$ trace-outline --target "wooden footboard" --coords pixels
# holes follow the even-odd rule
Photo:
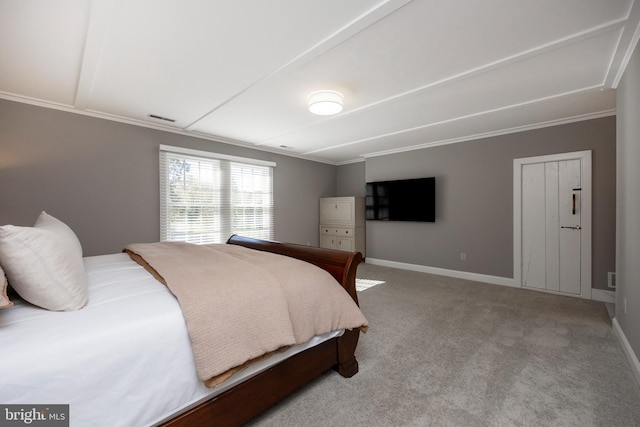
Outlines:
[[[358,373],[358,364],[354,354],[359,336],[359,330],[347,331],[340,337],[332,339],[289,358],[248,380],[223,393],[168,421],[162,426],[237,426],[247,421],[329,369],[334,368],[343,376],[350,377]],[[357,304],[358,302],[355,285],[357,265],[362,261],[362,254],[337,251],[300,245],[248,238],[234,235],[226,243],[288,256],[309,262],[329,272],[345,289]]]
[[[347,252],[320,248],[289,243],[284,243],[272,241],[255,239],[234,235],[229,238],[227,243],[288,256],[311,263],[331,273],[336,280],[343,286],[354,300],[358,304],[355,282],[357,266],[362,260],[362,254],[358,252]]]

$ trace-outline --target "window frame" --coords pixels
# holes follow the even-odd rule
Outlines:
[[[251,237],[274,239],[274,202],[273,181],[276,162],[227,155],[219,153],[165,145],[159,145],[160,216],[160,241],[185,241],[195,243],[225,243],[231,234],[240,234]],[[213,191],[218,193],[219,198],[218,205],[209,205],[195,203],[186,207],[195,209],[208,207],[213,209],[219,217],[205,222],[203,235],[193,234],[191,228],[187,228],[183,239],[171,237],[172,232],[171,221],[169,214],[171,207],[170,186],[169,160],[176,158],[183,160],[192,160],[211,167],[212,173],[218,174],[217,185]],[[258,204],[254,206],[266,212],[266,216],[257,221],[253,217],[253,224],[262,222],[263,227],[258,227],[252,232],[245,229],[234,228],[233,210],[251,211],[251,204],[245,205],[243,210],[239,205],[232,205],[232,199],[239,193],[234,191],[233,186],[232,171],[238,164],[244,169],[248,167],[252,176],[256,174],[267,179],[266,184],[268,188],[244,194],[257,195]],[[213,227],[215,222],[220,224],[218,228]],[[266,195],[267,199],[259,202]],[[235,178],[246,176],[241,174]],[[217,181],[212,177],[212,182]]]

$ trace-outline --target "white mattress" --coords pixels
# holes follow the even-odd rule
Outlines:
[[[0,379],[0,404],[70,404],[70,426],[145,426],[155,424],[213,395],[218,394],[291,355],[338,335],[341,331],[314,338],[310,342],[275,355],[240,372],[219,387],[207,389],[197,377],[193,356],[185,324],[177,301],[165,286],[156,281],[150,274],[124,253],[84,258],[89,285],[89,304],[81,310],[70,312],[53,312],[38,308],[18,300],[14,307],[0,311]]]

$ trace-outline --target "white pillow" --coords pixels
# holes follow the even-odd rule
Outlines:
[[[49,230],[57,234],[65,240],[69,250],[75,251],[75,256],[82,258],[83,252],[80,241],[70,227],[61,221],[43,211],[37,219],[34,226],[35,228]]]
[[[76,235],[67,225],[42,211],[33,228],[8,225],[0,226],[0,262],[13,289],[23,298],[33,304],[49,310],[68,311],[82,308],[88,301],[87,282],[82,255],[82,248]]]
[[[9,299],[7,295],[7,287],[8,283],[3,270],[0,265],[0,309],[8,308],[14,305]]]

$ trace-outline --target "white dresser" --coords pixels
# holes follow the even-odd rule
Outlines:
[[[352,252],[361,252],[365,257],[365,199],[362,197],[331,197],[331,198],[320,198],[320,247],[335,249]]]

